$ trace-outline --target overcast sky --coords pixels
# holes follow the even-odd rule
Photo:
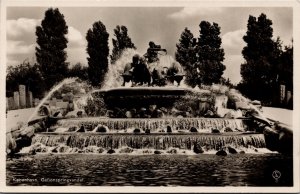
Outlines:
[[[64,16],[67,24],[69,28],[69,32],[67,36],[69,41],[67,51],[68,57],[67,61],[72,65],[79,62],[87,65],[86,42],[85,37],[88,29],[92,27],[93,23],[100,20],[104,23],[110,36],[109,45],[112,50],[111,41],[113,37],[113,29],[118,25],[123,25],[127,26],[130,37],[140,53],[145,54],[149,41],[151,40],[167,49],[169,54],[173,56],[180,36],[185,27],[191,30],[195,37],[199,36],[199,23],[204,20],[218,23],[221,28],[222,46],[225,51],[225,58],[224,62],[226,69],[224,73],[224,77],[229,78],[233,83],[237,83],[241,80],[240,73],[240,64],[244,61],[242,56],[241,51],[245,44],[242,38],[247,29],[247,21],[250,14],[257,17],[262,13],[265,13],[269,19],[273,20],[274,39],[279,35],[284,45],[291,45],[293,34],[292,18],[293,12],[292,8],[260,8],[246,7],[242,8],[234,7],[228,8],[216,7],[212,8],[190,7],[168,7],[161,8],[157,7],[153,8],[137,7],[133,8],[127,7],[120,8],[112,7],[103,8],[75,7],[58,7],[60,11]],[[7,65],[16,65],[27,59],[34,62],[36,44],[35,27],[40,24],[48,7],[7,7]]]

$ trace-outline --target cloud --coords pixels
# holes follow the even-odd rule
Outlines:
[[[226,66],[226,70],[224,72],[223,76],[230,79],[231,83],[236,84],[240,82],[242,78],[241,79],[240,68],[241,65],[244,61],[243,57],[240,53],[239,55],[227,55],[225,56],[224,65]]]
[[[76,48],[67,48],[66,50],[68,57],[67,61],[70,62],[71,67],[73,65],[74,65],[79,62],[80,63],[84,65],[87,65],[87,56],[88,56],[85,50],[85,47],[78,47]]]
[[[246,33],[246,29],[241,29],[233,31],[232,31],[225,33],[222,37],[222,47],[224,48],[225,52],[225,57],[224,64],[226,67],[226,69],[223,76],[230,79],[232,83],[236,84],[240,82],[242,78],[241,79],[240,71],[240,67],[244,60],[241,52],[242,52],[243,47],[247,45],[246,44],[243,39],[243,37]]]
[[[10,55],[26,54],[30,54],[35,52],[35,44],[27,44],[23,41],[8,40],[7,43],[7,54]]]
[[[25,59],[34,57],[35,49],[36,44],[27,43],[23,41],[17,40],[8,40],[7,43],[6,51],[7,57],[7,66],[13,66],[18,65],[24,61]]]
[[[82,47],[86,45],[86,42],[80,31],[75,28],[71,26],[70,27],[69,25],[68,30],[67,38],[69,42],[68,43],[68,47],[73,47],[77,48],[78,47]]]
[[[39,19],[20,18],[16,20],[7,20],[6,27],[7,34],[7,38],[11,40],[14,40],[26,37],[26,35],[34,36],[35,34],[35,30],[37,25],[39,25],[41,20]]]
[[[173,13],[167,17],[174,19],[185,19],[194,17],[203,16],[211,14],[218,14],[223,12],[224,8],[218,7],[184,7],[184,8],[177,12]]]
[[[86,47],[87,43],[80,31],[75,28],[71,26],[69,26],[68,29],[67,40],[68,38],[68,46],[66,50],[68,57],[67,61],[69,61],[71,65],[73,65],[79,62],[85,65],[87,64],[87,59]]]
[[[7,67],[10,66],[16,66],[20,64],[20,61],[19,60],[8,57],[7,60]]]
[[[228,32],[222,36],[222,46],[224,49],[226,54],[234,55],[241,54],[243,47],[247,45],[246,44],[243,39],[243,37],[246,33],[246,30],[242,29],[239,30]]]

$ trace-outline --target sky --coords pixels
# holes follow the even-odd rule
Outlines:
[[[79,62],[83,64],[87,65],[86,41],[85,37],[87,32],[92,26],[94,22],[101,21],[106,27],[109,34],[109,41],[110,51],[113,47],[110,39],[114,38],[113,31],[117,25],[125,25],[128,29],[129,34],[139,53],[144,54],[148,46],[148,41],[153,41],[158,44],[167,49],[169,55],[174,57],[176,50],[176,44],[179,40],[181,34],[186,27],[193,33],[194,37],[199,37],[199,23],[204,20],[217,23],[221,28],[222,47],[225,52],[225,59],[223,63],[226,67],[223,76],[230,79],[232,83],[237,83],[241,80],[240,71],[240,66],[244,61],[241,53],[242,49],[245,45],[243,38],[247,30],[247,22],[250,15],[257,17],[262,13],[266,14],[268,18],[272,20],[273,34],[274,39],[279,36],[284,45],[291,45],[293,36],[293,12],[292,8],[284,7],[58,7],[60,11],[64,16],[68,27],[68,47],[66,50],[68,56],[67,60],[71,66]],[[44,13],[50,7],[7,7],[7,19],[6,23],[7,43],[6,53],[7,57],[7,66],[12,66],[17,65],[26,60],[33,63],[35,60],[35,54],[36,40],[35,29],[41,22],[44,17]]]

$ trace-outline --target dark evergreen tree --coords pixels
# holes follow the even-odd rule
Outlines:
[[[40,67],[41,73],[45,81],[46,89],[50,89],[55,83],[60,81],[64,78],[67,71],[68,64],[66,62],[67,55],[64,49],[66,49],[68,40],[65,36],[68,32],[68,27],[65,22],[63,14],[62,15],[56,7],[56,9],[50,8],[45,12],[45,16],[41,23],[41,26],[36,27],[37,44],[36,51],[36,55],[37,61]]]
[[[105,75],[108,69],[108,61],[109,49],[108,42],[109,34],[107,33],[105,25],[100,21],[94,23],[92,29],[89,29],[86,36],[86,39],[88,43],[87,48],[87,52],[89,56],[87,59],[88,59],[88,73],[89,79],[92,85],[95,86],[101,86],[102,83]]]
[[[198,84],[202,83],[205,84],[219,83],[222,76],[223,72],[226,68],[223,63],[224,57],[224,49],[221,47],[220,28],[216,23],[211,24],[206,21],[202,21],[199,26],[200,26],[200,36],[197,45],[197,57],[198,57],[196,66],[199,72],[200,80],[198,80]]]
[[[113,47],[111,58],[111,64],[114,64],[116,60],[118,60],[122,54],[123,50],[127,48],[131,48],[136,49],[135,45],[132,43],[131,39],[128,35],[128,30],[126,26],[119,26],[119,25],[114,29],[114,33],[115,39],[114,38],[112,39]]]
[[[177,50],[175,54],[175,57],[178,62],[182,65],[186,73],[186,78],[185,80],[187,84],[193,87],[198,83],[198,77],[195,64],[197,60],[195,51],[196,41],[196,40],[191,32],[188,28],[185,28],[180,37],[179,41],[180,42],[176,44]]]
[[[243,38],[247,45],[243,48],[242,53],[246,63],[241,64],[241,69],[242,81],[239,85],[241,92],[253,99],[258,99],[264,101],[265,103],[269,103],[274,100],[273,97],[278,87],[277,88],[278,83],[277,82],[279,70],[278,64],[281,53],[281,42],[279,38],[276,41],[272,40],[273,35],[272,22],[271,20],[267,18],[265,14],[261,14],[258,18],[251,16],[249,18],[247,27],[248,29],[246,34]]]

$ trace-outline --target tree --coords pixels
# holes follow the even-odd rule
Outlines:
[[[109,34],[107,33],[105,25],[100,21],[94,23],[92,29],[89,29],[86,36],[86,39],[88,43],[87,48],[87,52],[89,56],[87,59],[88,59],[88,73],[89,79],[92,85],[95,86],[101,86],[108,68],[108,61],[109,49],[108,42]]]
[[[226,68],[222,62],[224,59],[224,49],[221,47],[220,28],[216,23],[211,24],[206,21],[202,21],[199,26],[200,26],[200,36],[198,40],[197,47],[197,62],[196,66],[199,71],[200,79],[198,82],[199,85],[201,83],[206,84],[219,83],[222,76],[223,72]]]
[[[175,57],[178,62],[182,65],[185,70],[186,74],[186,79],[187,84],[194,87],[197,83],[197,78],[198,78],[196,69],[195,68],[195,64],[197,60],[195,51],[196,41],[196,40],[191,32],[188,28],[185,28],[180,37],[179,41],[180,42],[176,44],[177,50],[175,54]]]
[[[112,39],[113,47],[111,58],[111,64],[114,64],[116,60],[118,60],[120,57],[124,49],[129,48],[136,49],[135,45],[132,43],[131,39],[128,35],[128,30],[126,26],[120,26],[118,24],[114,30],[114,35],[116,39]]]
[[[270,103],[276,91],[277,87],[277,81],[279,70],[278,64],[281,53],[281,42],[279,38],[276,41],[272,40],[273,34],[272,21],[266,17],[266,15],[262,13],[258,18],[251,16],[249,16],[247,28],[248,28],[246,35],[243,38],[247,45],[243,48],[242,52],[245,62],[241,66],[241,71],[242,81],[239,85],[242,93],[253,99],[258,99]]]
[[[33,96],[39,98],[43,97],[45,90],[44,79],[43,81],[42,76],[39,67],[41,67],[37,64],[32,65],[28,62],[23,62],[23,63],[14,67],[13,66],[9,66],[7,70],[6,82],[6,86],[7,96],[12,96],[14,91],[18,91],[20,89],[18,88],[20,84],[25,85],[26,85],[26,89],[32,92]]]
[[[77,77],[81,79],[82,80],[88,80],[88,67],[85,66],[80,63],[76,63],[73,67],[69,68],[68,75],[70,77]]]
[[[68,27],[65,22],[64,17],[56,7],[56,9],[50,8],[45,12],[45,16],[41,23],[41,26],[36,26],[36,32],[37,40],[36,55],[37,61],[40,67],[41,73],[44,79],[46,85],[46,89],[50,89],[55,83],[60,81],[66,76],[64,76],[67,71],[68,64],[66,63],[67,53],[63,50],[67,48],[68,39],[64,36],[68,33]]]

